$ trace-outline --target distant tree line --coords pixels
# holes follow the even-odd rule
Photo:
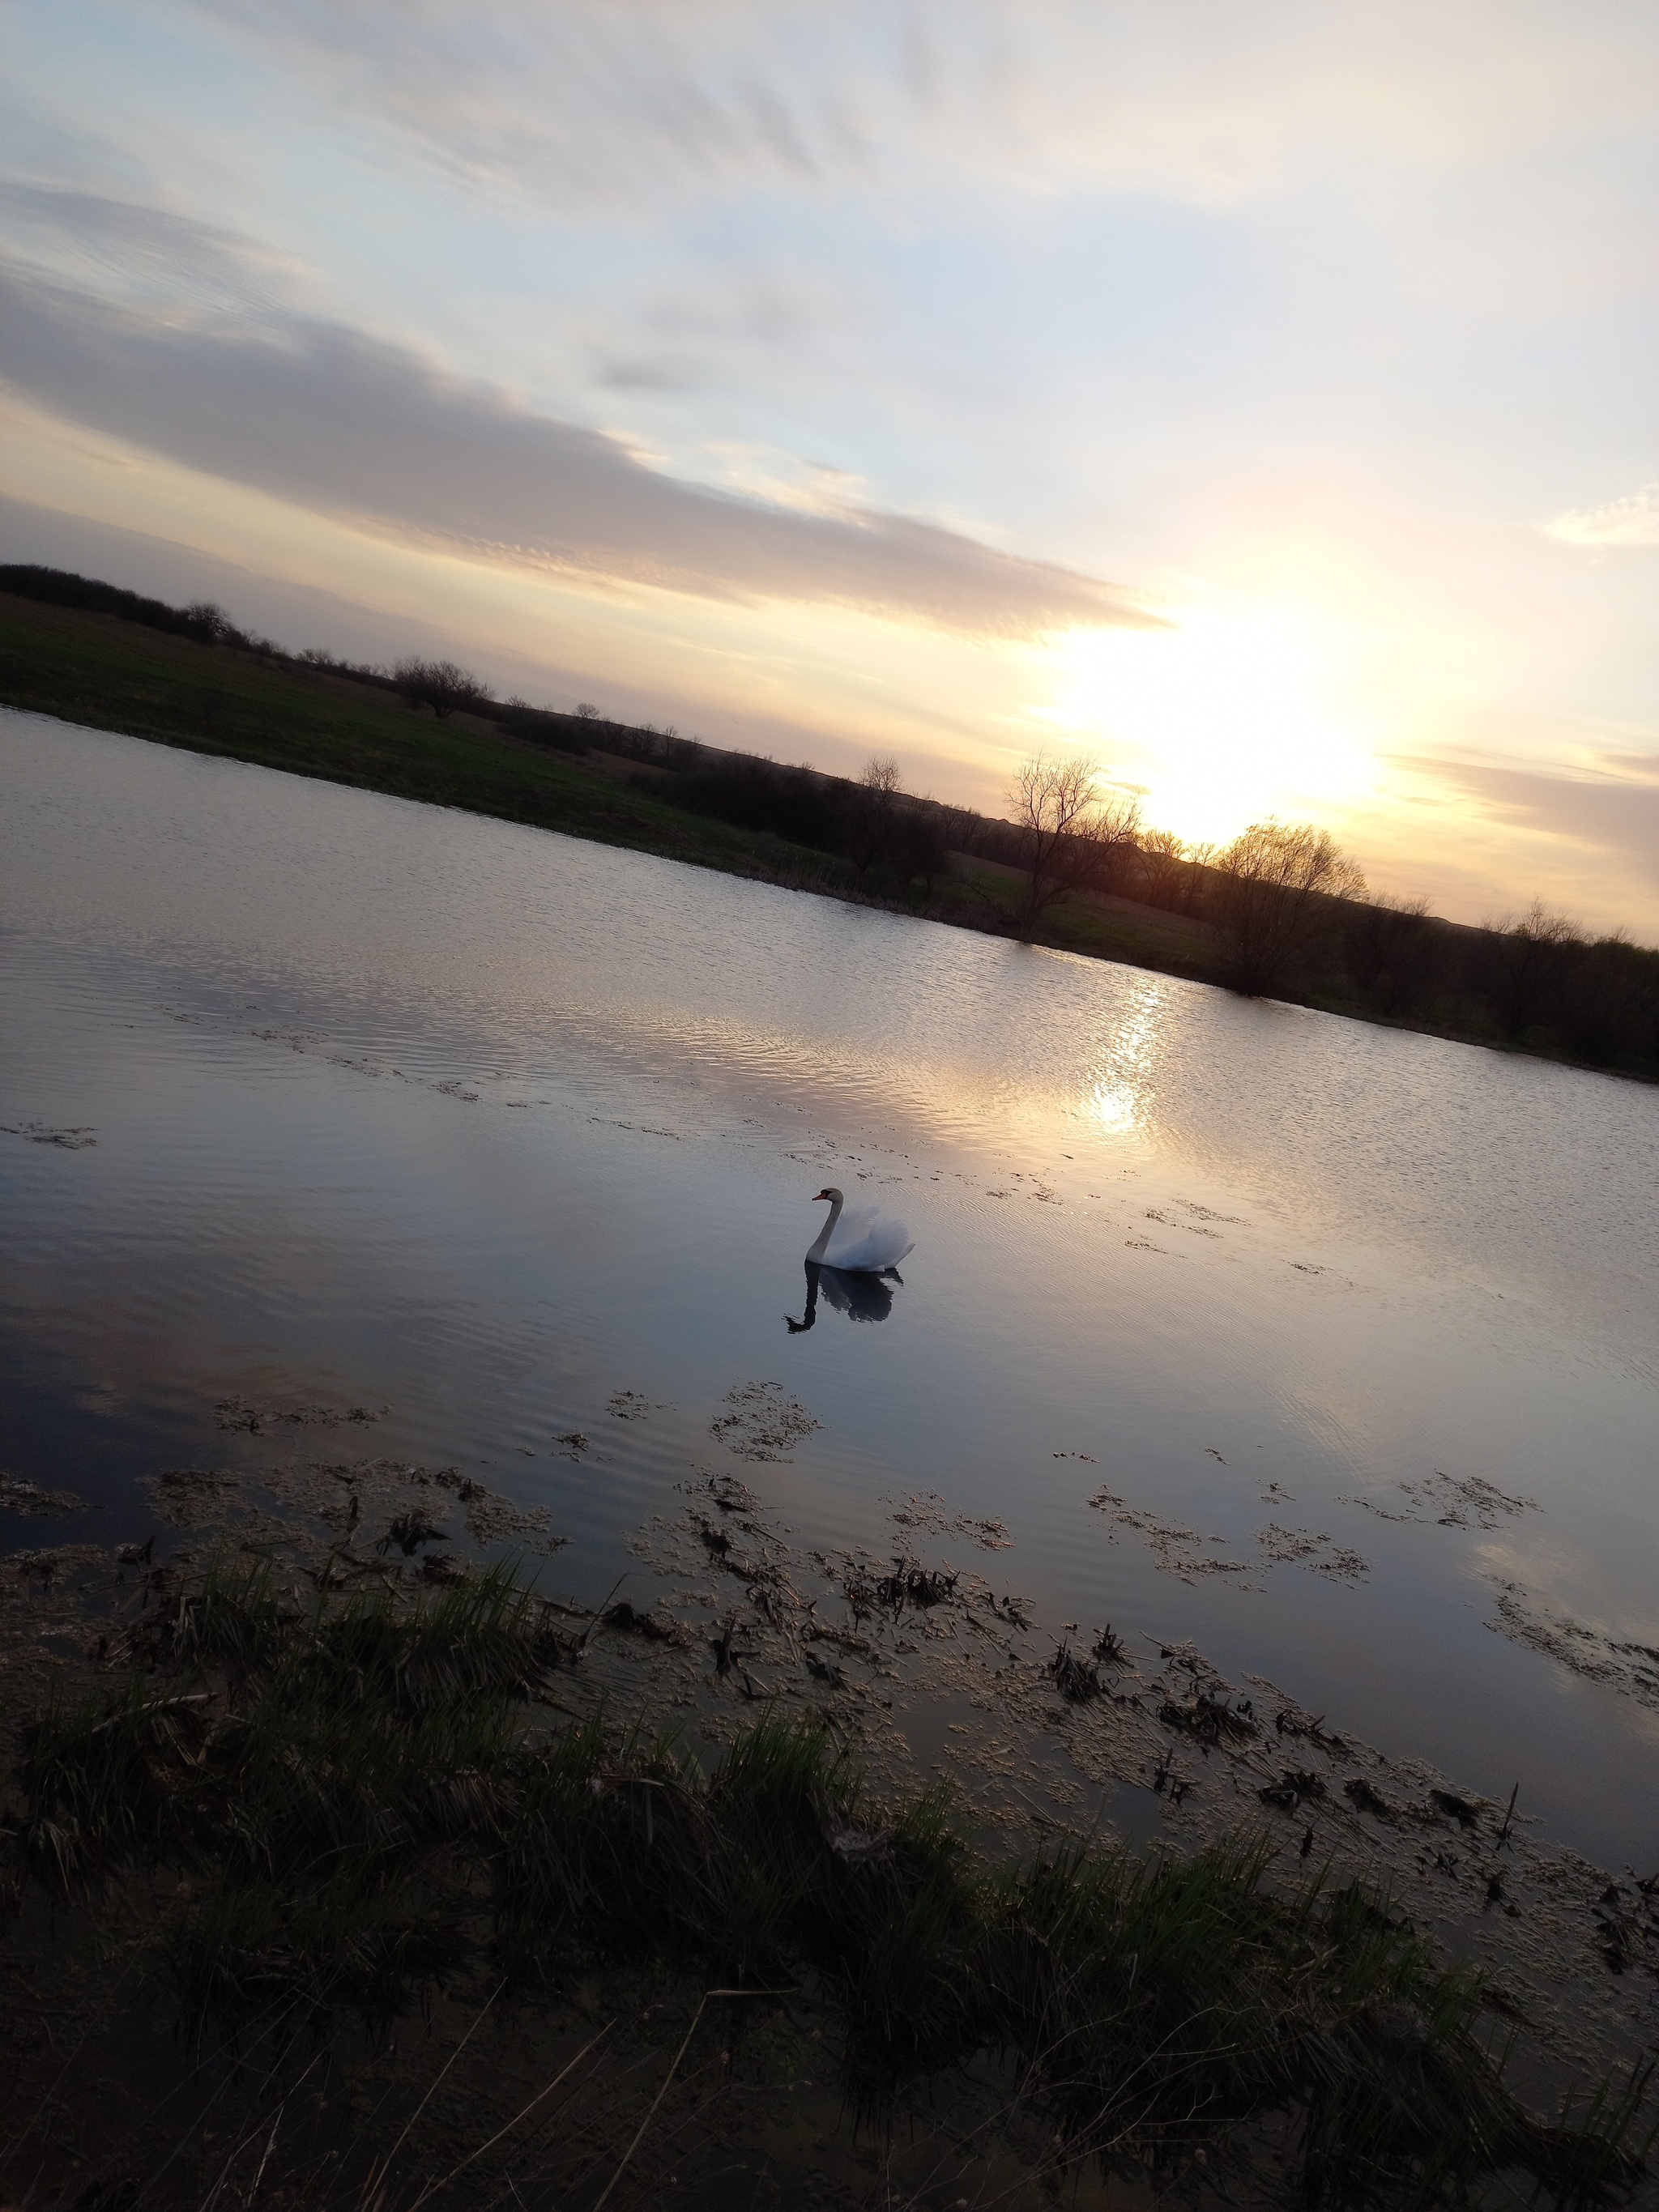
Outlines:
[[[1265,820],[1218,849],[1146,827],[1134,795],[1100,786],[1097,765],[1072,755],[1028,759],[1008,787],[1006,817],[988,817],[904,791],[896,761],[875,757],[856,779],[712,747],[673,728],[613,720],[588,701],[568,712],[495,696],[487,683],[453,660],[409,656],[390,667],[350,662],[318,647],[295,654],[240,629],[212,601],[179,608],[94,580],[36,564],[0,565],[0,592],[96,613],[396,693],[414,712],[483,716],[514,741],[580,756],[601,751],[631,764],[653,796],[685,811],[834,857],[844,865],[849,886],[1031,939],[1068,935],[1068,902],[1118,896],[1198,924],[1195,969],[1241,994],[1297,998],[1421,1027],[1568,1055],[1596,1066],[1659,1077],[1659,954],[1619,933],[1596,937],[1535,901],[1525,914],[1474,928],[1431,915],[1425,902],[1370,894],[1358,869],[1320,828]],[[963,859],[1013,872],[1012,896],[966,912],[951,879]]]
[[[1217,980],[1243,993],[1304,998],[1451,1034],[1564,1054],[1595,1066],[1659,1075],[1659,951],[1638,946],[1622,932],[1595,935],[1535,900],[1525,914],[1474,927],[1448,923],[1429,913],[1426,901],[1370,893],[1359,872],[1322,830],[1269,821],[1253,825],[1228,846],[1198,860],[1199,891],[1188,906],[1215,930]]]
[[[233,645],[256,654],[287,658],[282,647],[269,640],[239,629],[222,607],[210,601],[198,601],[181,608],[95,580],[37,564],[0,564],[0,591],[38,601],[112,616],[149,628],[206,643]]]
[[[963,848],[1012,863],[1025,872],[1027,887],[1016,909],[1016,927],[1030,937],[1067,893],[1115,894],[1195,919],[1210,932],[1212,978],[1243,994],[1291,996],[1455,1034],[1565,1054],[1595,1066],[1659,1076],[1659,951],[1637,945],[1621,931],[1596,937],[1536,900],[1524,915],[1476,927],[1450,924],[1430,914],[1426,902],[1370,893],[1358,868],[1319,827],[1267,820],[1252,824],[1224,847],[1187,846],[1170,833],[1146,831],[1132,797],[1097,791],[1095,765],[1073,757],[1057,763],[1040,755],[1024,764],[1007,793],[1011,819],[994,823],[971,817]]]

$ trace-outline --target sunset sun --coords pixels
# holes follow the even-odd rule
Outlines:
[[[1366,750],[1332,707],[1329,658],[1310,623],[1280,610],[1205,611],[1176,615],[1166,629],[1079,632],[1054,644],[1045,657],[1053,691],[1042,716],[1058,732],[1099,757],[1110,780],[1143,792],[1146,818],[1192,842],[1221,842],[1265,814],[1340,806],[1363,789],[1370,765]]]

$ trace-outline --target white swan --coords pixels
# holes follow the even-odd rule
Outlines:
[[[844,1194],[836,1188],[826,1188],[817,1194],[814,1202],[829,1200],[831,1211],[821,1233],[805,1256],[807,1261],[849,1273],[879,1273],[896,1267],[914,1247],[904,1224],[872,1208],[844,1213]]]

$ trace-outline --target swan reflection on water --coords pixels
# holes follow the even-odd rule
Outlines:
[[[903,1283],[895,1267],[880,1273],[847,1271],[808,1260],[805,1264],[807,1288],[805,1310],[799,1322],[785,1316],[789,1333],[800,1334],[815,1325],[819,1297],[854,1322],[884,1321],[891,1312],[893,1286]]]

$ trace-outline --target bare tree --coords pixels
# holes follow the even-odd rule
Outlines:
[[[242,641],[242,635],[219,603],[203,599],[191,604],[183,610],[184,621],[189,634],[208,643],[234,643]]]
[[[848,849],[861,882],[868,871],[882,859],[893,838],[903,785],[896,758],[872,755],[852,791],[847,835]]]
[[[1186,873],[1186,847],[1182,838],[1165,830],[1146,832],[1139,841],[1139,862],[1137,878],[1137,896],[1145,902],[1162,908],[1175,906]]]
[[[1221,941],[1223,980],[1234,988],[1251,995],[1265,994],[1288,982],[1309,956],[1328,902],[1359,896],[1364,890],[1364,874],[1340,851],[1327,831],[1309,824],[1283,824],[1271,818],[1251,825],[1212,860],[1217,874],[1209,908]]]
[[[925,908],[932,899],[938,878],[949,871],[951,842],[947,831],[947,810],[930,799],[908,799],[900,804],[886,857],[886,872],[908,900],[919,879],[921,888],[920,904]]]
[[[1131,794],[1116,793],[1099,800],[1083,833],[1096,853],[1094,867],[1085,872],[1082,887],[1104,892],[1118,891],[1127,877],[1133,857],[1138,854],[1143,827],[1139,799]]]
[[[1581,961],[1586,942],[1579,927],[1565,915],[1549,911],[1535,897],[1525,915],[1514,923],[1490,924],[1482,982],[1511,1038],[1517,1038],[1551,1012],[1567,994],[1568,978]]]
[[[1159,830],[1145,833],[1139,839],[1135,896],[1148,904],[1190,916],[1199,915],[1204,902],[1205,878],[1215,859],[1214,847],[1206,842],[1185,842],[1172,832]]]
[[[1349,973],[1380,1012],[1389,1015],[1400,1012],[1425,997],[1443,963],[1444,927],[1430,915],[1426,898],[1399,899],[1382,894],[1357,904],[1346,919],[1346,952]]]
[[[439,720],[445,720],[456,709],[487,704],[494,696],[487,684],[451,659],[426,659],[410,655],[398,664],[392,673],[400,691],[411,706],[429,705]]]
[[[1627,1054],[1631,1060],[1659,1059],[1659,951],[1638,946],[1622,929],[1584,947],[1572,974],[1570,998],[1559,1014],[1559,1026],[1571,1050],[1595,1066],[1615,1065]]]
[[[1115,878],[1125,854],[1136,847],[1139,829],[1139,801],[1121,794],[1103,800],[1095,789],[1097,764],[1085,758],[1054,759],[1040,753],[1024,763],[1006,795],[1029,883],[1017,917],[1021,935],[1029,939],[1052,906],[1064,895],[1085,888],[1105,888]]]
[[[981,818],[970,809],[948,802],[933,802],[936,811],[941,836],[949,853],[967,852],[969,848],[969,841]]]

